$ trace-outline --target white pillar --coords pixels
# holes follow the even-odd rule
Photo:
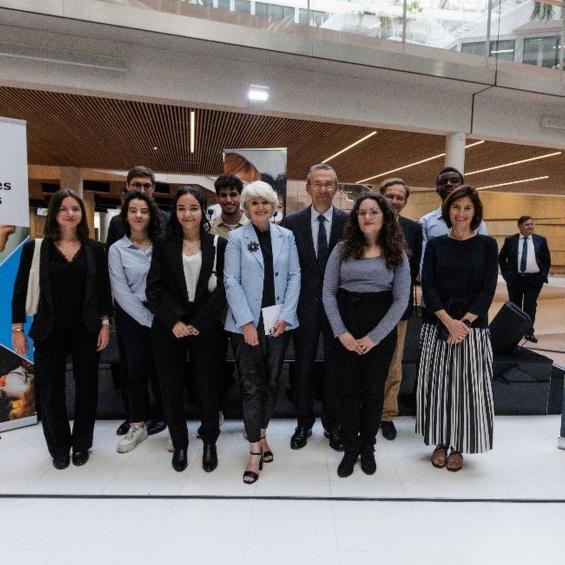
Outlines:
[[[449,133],[446,137],[446,153],[444,163],[446,167],[448,166],[456,168],[464,175],[465,160],[465,156],[466,134],[459,132],[455,132],[453,133]]]

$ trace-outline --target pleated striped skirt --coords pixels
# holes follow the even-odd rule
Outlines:
[[[450,345],[439,337],[437,325],[425,323],[421,333],[421,357],[418,376],[416,433],[423,435],[426,445],[448,445],[463,453],[481,453],[493,448],[493,428],[494,408],[491,382],[493,371],[493,359],[489,333],[488,329],[472,329],[466,339],[458,344]]]

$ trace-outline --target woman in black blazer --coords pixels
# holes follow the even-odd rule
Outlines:
[[[146,293],[149,307],[155,315],[152,327],[152,340],[166,415],[174,449],[172,467],[181,473],[187,466],[188,433],[184,408],[183,394],[187,349],[189,353],[201,414],[200,436],[204,443],[202,466],[209,473],[217,467],[216,441],[219,435],[218,376],[222,362],[223,318],[226,301],[223,279],[224,253],[227,240],[208,234],[209,224],[205,215],[206,201],[199,188],[187,186],[179,189],[174,198],[174,211],[168,224],[166,233],[154,245],[151,265],[147,279]]]
[[[48,448],[56,469],[65,469],[70,463],[70,448],[74,465],[83,465],[88,461],[95,421],[98,395],[98,370],[99,352],[107,346],[110,334],[109,317],[112,313],[112,303],[106,258],[103,245],[89,238],[84,202],[73,190],[60,190],[51,197],[44,232],[45,239],[41,242],[31,240],[24,245],[15,284],[12,305],[12,341],[14,350],[21,355],[28,355],[28,346],[23,328],[26,318],[25,305],[31,264],[36,244],[41,244],[39,305],[29,332],[35,346],[35,368],[40,404],[40,414]],[[71,433],[65,402],[65,372],[67,353],[72,356],[76,395],[73,427]]]

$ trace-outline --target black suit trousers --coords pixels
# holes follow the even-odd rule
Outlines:
[[[312,428],[315,418],[313,409],[315,382],[315,364],[319,338],[323,334],[324,350],[324,376],[322,406],[322,423],[325,429],[331,430],[339,427],[339,406],[335,364],[336,342],[322,305],[321,301],[313,298],[309,303],[309,312],[305,315],[300,316],[300,325],[295,331],[293,338],[295,357],[295,376],[293,384],[293,397],[298,426]]]
[[[542,289],[544,282],[541,273],[533,274],[518,275],[507,281],[509,300],[527,313],[531,319],[532,323],[532,331],[533,331],[537,308],[537,299]]]
[[[98,367],[99,355],[96,349],[97,335],[89,333],[83,327],[55,328],[45,340],[35,340],[35,367],[43,429],[49,451],[52,457],[60,457],[68,455],[71,448],[75,451],[88,451],[92,444],[98,397]],[[65,388],[65,370],[68,353],[72,359],[76,396],[75,401],[73,426],[71,431],[66,407]]]
[[[199,432],[204,443],[215,443],[219,435],[219,407],[218,394],[219,371],[224,359],[220,357],[222,348],[223,332],[221,326],[203,335],[176,338],[170,329],[155,320],[151,332],[154,354],[158,371],[165,414],[173,443],[175,449],[186,449],[188,442],[188,434],[184,404],[184,391],[187,363],[187,351],[190,356],[190,360],[200,411],[201,426]]]

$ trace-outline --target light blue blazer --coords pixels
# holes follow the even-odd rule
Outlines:
[[[264,276],[264,262],[257,236],[252,224],[250,223],[230,232],[225,253],[224,274],[224,282],[228,304],[228,310],[225,326],[226,332],[243,333],[242,326],[251,322],[257,326],[260,318]],[[294,236],[291,231],[272,223],[270,225],[276,303],[282,305],[280,319],[287,322],[287,331],[298,326],[296,313],[300,290],[301,273],[298,254]],[[256,245],[256,251],[250,251],[249,246],[253,241]]]

